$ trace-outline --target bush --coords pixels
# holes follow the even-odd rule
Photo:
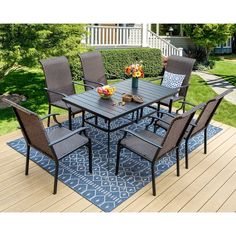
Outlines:
[[[100,50],[102,56],[105,69],[106,73],[111,74],[116,76],[107,79],[124,77],[124,68],[129,65],[136,62],[142,61],[145,77],[155,77],[159,75],[163,68],[163,64],[161,52],[159,49],[141,48],[137,48],[133,49],[118,49]],[[82,69],[79,57],[74,58],[69,58],[73,79],[77,80],[80,79],[83,75]],[[91,49],[88,50],[91,51]]]
[[[102,50],[100,51],[102,55],[106,73],[115,75],[118,77],[124,77],[124,68],[137,61],[142,61],[145,77],[154,77],[159,75],[162,70],[163,66],[161,51],[159,49],[141,48],[137,48],[133,49],[122,49]]]

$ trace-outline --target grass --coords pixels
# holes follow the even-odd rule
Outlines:
[[[234,55],[230,55],[232,56],[220,57],[214,58],[215,64],[214,68],[208,71],[209,72],[216,75],[221,77],[226,80],[233,85],[236,86],[236,56]]]
[[[25,68],[20,70],[12,72],[7,75],[4,80],[0,80],[0,95],[7,92],[13,94],[13,93],[22,94],[27,97],[27,101],[21,103],[21,105],[33,111],[42,116],[47,114],[48,106],[47,97],[45,92],[43,88],[45,87],[45,81],[43,73],[40,69],[31,69]],[[19,125],[15,118],[15,116],[11,108],[7,108],[3,109],[0,109],[0,135],[3,135],[12,131],[16,130]],[[53,114],[55,112],[62,114],[65,114],[67,111],[54,107],[52,109]],[[83,86],[77,86],[76,89],[77,93],[84,91]]]
[[[43,89],[45,86],[45,82],[43,74],[40,69],[31,69],[25,68],[18,71],[10,73],[5,79],[0,81],[0,95],[6,92],[13,93],[23,94],[27,97],[27,101],[22,103],[23,106],[41,115],[47,114],[48,105],[45,91]],[[192,103],[197,104],[205,102],[217,95],[201,78],[196,75],[192,75],[191,80],[191,85],[189,89],[187,97],[187,101]],[[214,116],[214,119],[220,122],[236,127],[236,106],[224,100],[217,111],[217,115]],[[4,135],[17,129],[18,124],[13,113],[11,108],[0,109],[0,135]],[[65,115],[66,111],[57,108],[53,108],[52,112],[57,112]],[[77,93],[84,91],[82,86],[77,86],[76,89]],[[110,83],[118,82],[118,80],[113,80],[108,82]],[[178,104],[176,103],[173,105],[178,106]],[[145,79],[149,81],[149,78]]]

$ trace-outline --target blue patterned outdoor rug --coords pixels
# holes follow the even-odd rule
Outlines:
[[[93,172],[91,175],[88,170],[88,154],[85,147],[74,152],[60,161],[59,176],[59,180],[61,181],[105,212],[111,211],[151,181],[150,163],[124,148],[121,153],[119,175],[115,177],[116,143],[124,134],[120,131],[116,131],[111,134],[111,152],[108,170],[107,153],[107,134],[87,124],[89,128],[87,134],[92,139],[93,153]],[[31,149],[30,159],[45,169],[54,176],[54,162],[36,150]],[[170,152],[156,164],[156,177],[175,164],[175,152]],[[26,146],[23,138],[9,142],[8,145],[20,153],[26,156]],[[189,151],[191,152],[203,143],[203,134],[201,133],[193,137],[189,142]],[[132,124],[127,128],[134,130],[143,129],[148,121],[148,117],[137,124]],[[212,137],[222,130],[220,128],[210,125],[208,129],[208,139]],[[73,129],[81,127],[81,117],[76,117],[73,121]],[[119,120],[115,121],[112,125],[117,126],[127,121],[121,117]],[[180,151],[180,158],[184,158],[184,143],[181,144]],[[99,123],[105,126],[103,119],[99,119]],[[164,134],[164,130],[158,130],[159,134]],[[67,128],[68,122],[63,123]],[[49,127],[53,129],[57,127]],[[153,193],[150,190],[150,195]]]

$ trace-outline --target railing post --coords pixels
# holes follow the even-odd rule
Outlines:
[[[183,56],[183,48],[178,48],[179,52],[179,56]]]
[[[142,24],[142,45],[140,46],[144,47],[147,47],[147,24]]]

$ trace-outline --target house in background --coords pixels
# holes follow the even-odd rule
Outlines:
[[[182,24],[139,24],[127,23],[125,24],[91,24],[87,26],[88,36],[86,39],[86,43],[91,46],[93,46],[98,49],[112,48],[145,47],[156,48],[160,49],[164,56],[175,55],[184,55],[187,50],[195,46],[191,39],[185,35],[183,29]],[[214,53],[219,54],[228,54],[232,53],[232,38],[230,37],[226,43],[218,46],[214,49]]]

